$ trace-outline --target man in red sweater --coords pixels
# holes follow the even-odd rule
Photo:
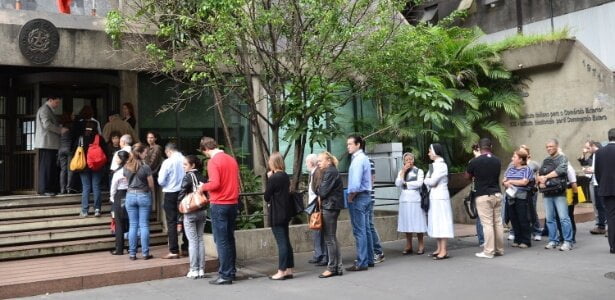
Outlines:
[[[201,189],[209,193],[211,204],[211,211],[212,229],[217,248],[219,263],[219,277],[208,283],[217,285],[230,284],[235,279],[236,271],[235,263],[236,259],[236,250],[234,233],[238,207],[237,207],[239,195],[239,169],[237,161],[234,158],[218,148],[218,145],[214,139],[210,137],[203,137],[200,142],[200,149],[203,154],[209,157],[207,165],[208,182],[201,185]]]

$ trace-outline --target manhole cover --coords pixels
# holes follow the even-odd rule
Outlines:
[[[615,280],[615,272],[609,272],[604,275],[606,278]]]

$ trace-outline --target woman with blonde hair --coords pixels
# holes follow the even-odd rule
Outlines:
[[[137,229],[141,230],[140,231],[142,254],[143,259],[147,260],[153,258],[149,251],[149,216],[151,211],[152,201],[152,193],[154,190],[154,183],[151,168],[142,162],[146,155],[147,147],[141,143],[137,143],[132,148],[132,152],[130,157],[124,168],[124,175],[128,181],[128,186],[126,198],[126,207],[129,217],[129,260],[136,260],[137,242]]]
[[[326,151],[319,154],[318,161],[318,167],[323,171],[319,186],[315,190],[319,199],[322,212],[323,224],[322,231],[325,237],[325,242],[327,246],[328,258],[329,258],[326,271],[319,275],[319,278],[328,278],[334,276],[341,276],[343,273],[343,265],[338,241],[336,236],[337,226],[337,222],[340,212],[344,207],[343,184],[337,169],[338,162],[337,158],[330,153]]]
[[[272,280],[284,280],[293,278],[292,268],[294,268],[294,262],[293,251],[289,236],[289,223],[293,215],[293,203],[289,193],[290,185],[290,177],[285,171],[285,166],[283,156],[278,152],[273,152],[269,158],[268,162],[268,166],[270,170],[267,174],[268,178],[264,196],[264,199],[267,203],[269,223],[278,247],[279,264],[277,273],[269,277]]]

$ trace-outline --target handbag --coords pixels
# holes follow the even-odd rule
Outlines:
[[[317,205],[314,211],[310,216],[309,223],[309,229],[316,230],[321,230],[322,228],[322,219],[321,204],[320,197],[318,197],[317,201]]]
[[[69,169],[72,171],[81,171],[85,169],[87,165],[86,159],[83,147],[83,137],[80,137],[78,146],[70,162]]]
[[[204,207],[209,203],[209,199],[207,197],[198,187],[198,181],[196,177],[193,173],[190,173],[193,185],[193,191],[185,196],[181,201],[178,206],[178,211],[183,214],[193,212],[199,210]]]
[[[571,205],[579,203],[583,203],[587,201],[587,200],[583,191],[582,187],[577,187],[576,200],[574,196],[573,189],[569,187],[566,191],[566,196],[568,205]]]
[[[430,202],[429,195],[430,191],[424,183],[423,183],[420,188],[419,192],[421,197],[421,207],[425,212],[429,212]],[[432,165],[429,166],[430,170],[428,173],[429,176],[431,176]]]
[[[476,219],[478,215],[476,207],[475,197],[475,193],[472,189],[469,194],[464,199],[464,207],[470,219]]]

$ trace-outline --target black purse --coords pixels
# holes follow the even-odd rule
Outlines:
[[[292,192],[291,191],[290,196],[292,199],[293,203],[291,207],[292,207],[292,212],[291,210],[292,217],[293,217],[302,213],[305,211],[305,207],[303,199],[303,193],[299,192]]]
[[[464,207],[470,219],[475,219],[479,216],[478,215],[476,207],[475,194],[474,190],[471,190],[469,194],[464,199]]]

